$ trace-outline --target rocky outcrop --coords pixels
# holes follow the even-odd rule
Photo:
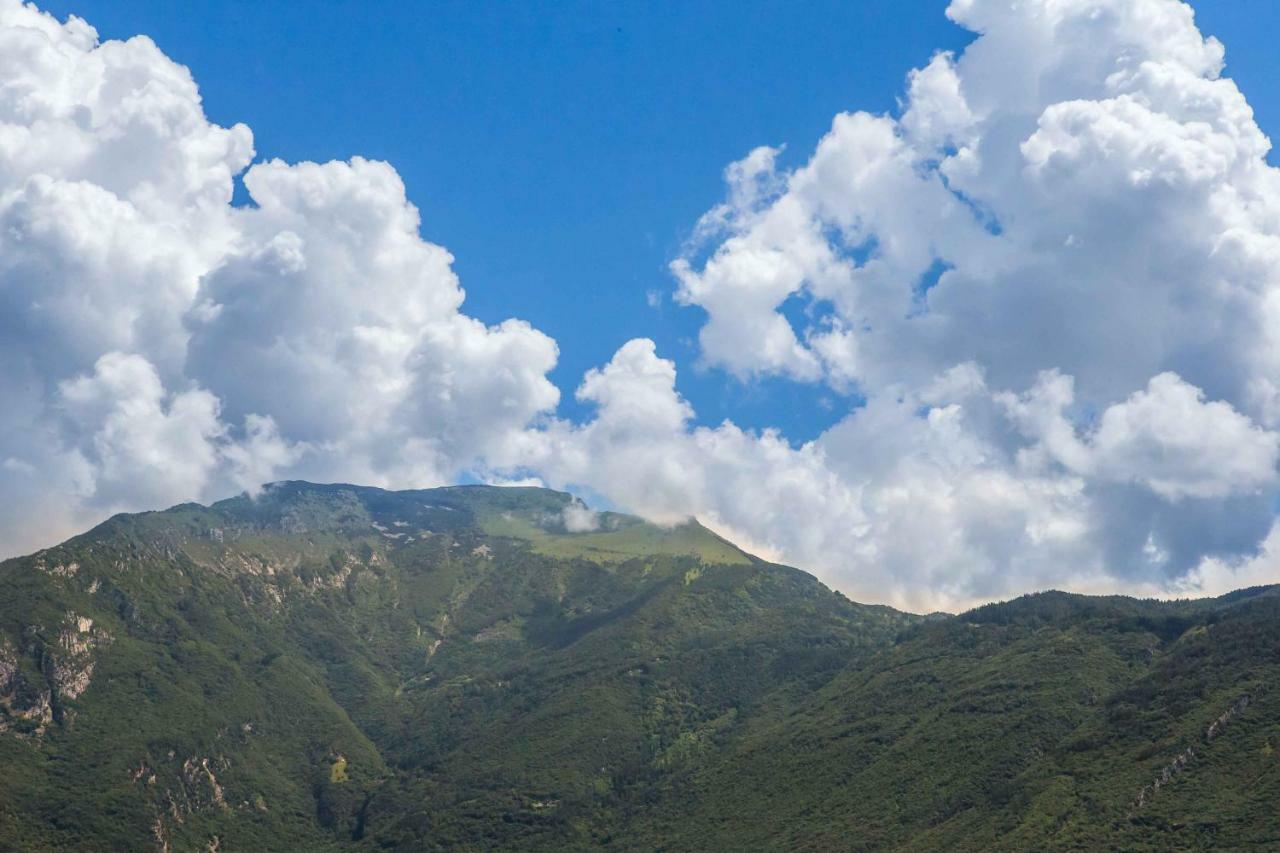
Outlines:
[[[1139,793],[1133,804],[1134,810],[1143,808],[1156,793],[1176,776],[1185,770],[1190,762],[1195,758],[1195,747],[1188,747],[1163,768],[1150,785],[1144,787]]]
[[[95,650],[111,641],[111,635],[103,629],[95,626],[92,619],[69,611],[58,634],[56,650],[49,657],[48,669],[50,686],[59,700],[76,700],[88,687],[96,664]]]
[[[50,575],[57,577],[68,578],[74,576],[78,571],[80,567],[78,562],[73,561],[69,561],[65,563],[59,562],[49,565],[43,553],[35,557],[35,566],[38,570]]]
[[[7,639],[0,640],[0,730],[40,737],[51,723],[70,724],[74,714],[66,704],[79,698],[90,685],[97,662],[98,650],[112,641],[111,634],[95,624],[92,619],[68,610],[52,643],[48,642],[44,629],[37,625],[29,626],[25,633],[24,647],[20,649]]]
[[[48,685],[31,679],[22,670],[18,651],[9,640],[0,640],[0,732],[15,730],[40,736],[53,721],[52,697]]]
[[[1208,726],[1205,735],[1206,742],[1211,742],[1220,735],[1229,723],[1237,717],[1255,701],[1265,691],[1265,685],[1260,685],[1251,693],[1246,693],[1233,702],[1223,713]]]
[[[227,808],[223,790],[210,765],[210,759],[193,757],[186,760],[182,767],[183,795],[187,810],[191,811],[205,807]],[[227,759],[223,758],[219,760],[222,765],[229,766]]]
[[[1142,788],[1132,805],[1132,809],[1136,811],[1144,807],[1158,791],[1186,769],[1195,758],[1197,753],[1194,746],[1189,746],[1161,769],[1151,784]],[[1216,739],[1228,725],[1249,707],[1265,690],[1266,684],[1257,686],[1251,693],[1245,693],[1232,702],[1206,729],[1204,737],[1206,743],[1210,743]]]
[[[147,790],[156,814],[151,829],[157,850],[162,852],[172,850],[172,833],[175,828],[184,824],[191,815],[212,809],[229,810],[224,789],[216,774],[231,767],[230,760],[224,756],[211,757],[193,756],[185,759],[179,767],[174,753],[170,750],[167,761],[161,759],[154,768],[147,760],[142,760],[136,769],[129,770],[131,781]],[[208,849],[218,850],[218,840],[215,835]],[[248,808],[250,804],[246,803],[241,808]]]

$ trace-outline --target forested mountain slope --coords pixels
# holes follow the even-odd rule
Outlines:
[[[0,566],[0,849],[322,850],[327,849],[955,849],[1200,847],[1280,843],[1273,805],[1280,793],[1280,597],[1269,587],[1210,601],[1166,603],[1045,593],[951,617],[924,618],[848,601],[803,572],[757,560],[694,522],[668,529],[615,513],[594,514],[562,492],[476,486],[406,492],[282,482],[254,497],[115,518],[66,544]]]

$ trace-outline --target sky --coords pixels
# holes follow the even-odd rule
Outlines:
[[[763,554],[804,567],[853,597],[919,609],[953,608],[1046,587],[1157,595],[1201,594],[1278,578],[1274,521],[1280,394],[1278,183],[1267,141],[1280,117],[1272,54],[1280,8],[1254,0],[1184,4],[1171,0],[1069,0],[831,3],[434,5],[406,12],[388,5],[56,1],[34,9],[0,1],[0,187],[3,386],[10,405],[0,443],[0,539],[11,554],[50,544],[112,512],[216,498],[289,476],[411,487],[463,481],[542,482],[662,521],[695,515]]]
[[[615,3],[493,4],[488,12],[463,2],[404,7],[354,2],[313,2],[301,16],[296,4],[237,2],[73,2],[42,4],[60,17],[75,13],[89,20],[105,38],[147,34],[196,75],[209,119],[224,125],[242,121],[253,129],[258,157],[324,161],[360,155],[393,163],[423,216],[425,234],[454,253],[470,314],[492,324],[515,315],[556,338],[562,354],[552,379],[568,390],[630,338],[647,335],[691,371],[682,375],[682,390],[696,405],[700,420],[714,424],[728,416],[751,427],[782,426],[797,440],[811,439],[838,417],[818,390],[786,383],[725,381],[719,374],[696,375],[698,312],[672,306],[669,264],[699,216],[721,196],[723,167],[760,144],[796,143],[795,159],[829,127],[832,114],[852,104],[879,111],[894,110],[906,71],[941,47],[961,47],[969,37],[941,14],[944,4],[932,3],[932,14],[906,14],[897,2],[787,4],[779,2],[668,4]],[[569,396],[566,412],[585,414]]]

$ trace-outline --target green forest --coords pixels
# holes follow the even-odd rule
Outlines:
[[[1200,849],[1280,845],[1280,597],[1274,588],[1247,589],[1218,599],[1167,602],[1043,593],[954,615],[915,615],[850,601],[804,572],[754,558],[695,522],[665,528],[611,512],[568,523],[575,498],[543,489],[472,486],[402,492],[293,482],[216,504],[121,516],[54,548],[0,566],[0,850],[803,850]]]

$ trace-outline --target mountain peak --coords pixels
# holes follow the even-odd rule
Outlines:
[[[465,486],[406,491],[289,481],[225,501],[122,516],[57,547],[0,566],[0,803],[0,848],[236,849],[582,849],[624,838],[649,849],[844,847],[963,846],[1061,847],[1138,846],[1160,832],[1160,846],[1250,846],[1270,839],[1280,623],[1280,596],[1267,587],[1206,601],[1164,602],[1046,592],[952,616],[919,617],[851,602],[803,572],[753,558],[694,522],[664,528],[621,513],[595,512],[567,493],[527,487]]]
[[[914,617],[851,603],[803,572],[756,560],[695,522],[663,528],[626,514],[592,511],[570,494],[537,488],[466,486],[404,491],[291,481],[217,503],[120,516],[57,547],[0,565],[0,727],[0,799],[56,810],[99,802],[59,845],[135,847],[140,836],[174,847],[206,846],[212,836],[241,849],[275,849],[281,841],[323,850],[366,833],[417,848],[437,831],[398,825],[397,813],[422,815],[462,796],[497,826],[511,809],[538,817],[535,835],[554,846],[567,817],[636,773],[684,766],[689,737],[710,738],[774,691],[821,683],[851,659],[880,647]],[[0,846],[32,847],[43,819],[0,815]],[[497,790],[484,780],[487,768],[511,760],[521,767]],[[474,841],[464,821],[447,831],[459,845]],[[529,840],[514,823],[505,844]]]

